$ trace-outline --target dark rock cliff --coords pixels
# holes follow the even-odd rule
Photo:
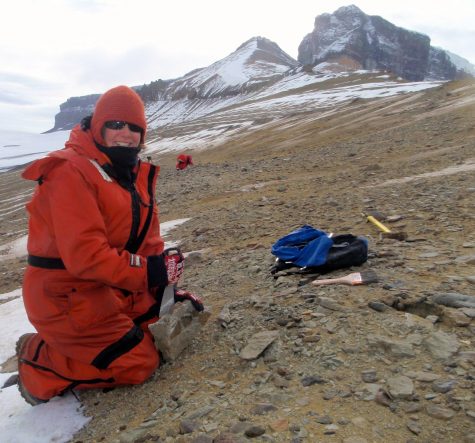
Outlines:
[[[342,56],[351,57],[362,69],[390,71],[408,80],[417,81],[428,79],[450,80],[456,78],[457,70],[455,66],[445,54],[443,50],[436,50],[430,46],[430,38],[423,34],[411,31],[398,27],[378,16],[368,16],[357,7],[353,5],[340,8],[332,14],[323,14],[316,17],[313,31],[305,36],[299,47],[298,61],[303,64],[314,66],[322,62],[329,61]]]
[[[94,94],[90,95],[77,97],[72,97],[60,105],[60,112],[55,117],[55,124],[53,128],[46,132],[51,132],[61,130],[68,130],[81,121],[82,118],[92,113],[96,102],[100,96],[100,94]]]

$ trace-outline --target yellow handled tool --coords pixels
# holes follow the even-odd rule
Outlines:
[[[382,232],[387,233],[391,233],[390,229],[389,229],[374,217],[370,215],[371,216],[367,216],[367,220],[372,223],[379,228]]]

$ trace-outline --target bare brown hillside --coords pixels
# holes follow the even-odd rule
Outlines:
[[[153,158],[162,167],[158,191],[162,222],[182,218],[191,219],[172,232],[186,252],[201,251],[188,261],[183,286],[201,294],[213,315],[202,332],[176,363],[166,363],[144,386],[120,388],[107,393],[92,391],[79,395],[86,414],[92,417],[90,424],[76,435],[72,442],[313,442],[371,443],[376,442],[475,442],[475,309],[446,307],[431,301],[435,294],[475,295],[475,83],[460,80],[423,92],[375,100],[355,100],[332,110],[297,113],[242,133],[218,148],[193,153],[195,166],[179,173],[174,170],[174,154]],[[269,248],[278,238],[305,223],[329,232],[365,235],[370,241],[370,259],[359,270],[374,270],[380,281],[364,287],[312,286],[305,276],[280,276],[275,280],[269,271],[273,261]],[[25,234],[25,215],[15,210],[9,216],[7,207],[25,203],[31,188],[19,179],[19,170],[1,174],[2,245]],[[278,331],[279,337],[256,361],[243,361],[238,355],[253,334],[269,330]],[[25,260],[5,258],[0,263],[2,293],[19,287]],[[376,227],[366,221],[361,212],[373,209],[388,217],[386,224],[393,230],[408,233],[406,242],[381,238]],[[327,275],[331,277],[347,274],[344,270]],[[0,252],[8,257],[8,247]]]

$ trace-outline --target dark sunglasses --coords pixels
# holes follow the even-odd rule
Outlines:
[[[113,130],[120,130],[124,128],[127,125],[131,132],[143,132],[142,128],[134,124],[129,123],[124,121],[106,121],[104,125],[107,128]]]

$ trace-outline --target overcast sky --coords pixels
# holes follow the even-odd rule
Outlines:
[[[312,31],[315,17],[324,12],[332,13],[341,6],[354,4],[370,15],[378,15],[398,26],[430,35],[432,45],[447,49],[475,63],[475,0],[456,0],[436,2],[432,0],[402,0],[392,1],[370,0],[341,1],[313,0],[240,0],[236,2],[212,0],[176,0],[172,1],[144,0],[14,0],[2,3],[0,18],[0,130],[19,130],[39,133],[53,127],[55,114],[59,112],[59,105],[70,97],[102,92],[118,84],[139,85],[155,80],[180,77],[193,69],[206,66],[230,54],[243,42],[254,36],[263,36],[275,42],[292,57],[297,58],[299,45],[305,35]]]

